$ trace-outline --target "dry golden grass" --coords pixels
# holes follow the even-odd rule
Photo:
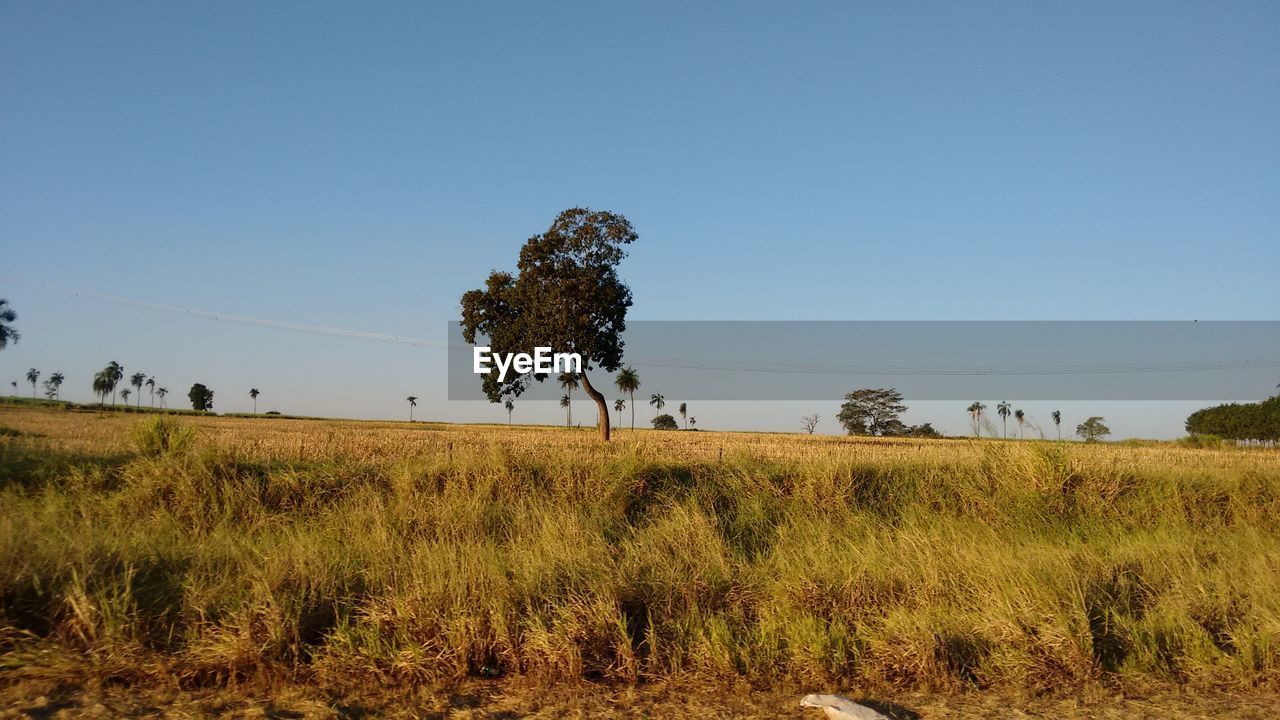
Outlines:
[[[1225,697],[1266,699],[1280,684],[1280,452],[1262,450],[955,440],[888,440],[754,433],[624,431],[606,446],[588,429],[181,416],[171,427],[137,415],[1,408],[0,475],[0,670],[22,688],[65,675],[76,693],[100,680],[216,697],[230,687],[294,686],[329,698],[359,695],[368,688],[460,687],[503,677],[493,713],[525,697],[519,687],[595,682],[592,698],[640,688],[751,686],[764,695],[738,710],[769,712],[790,689],[839,689],[890,697],[966,697],[971,709],[1018,692],[1077,698],[1122,687],[1194,688],[1204,708]],[[661,716],[672,708],[651,695],[636,706]],[[566,699],[549,714],[571,714],[583,708]]]

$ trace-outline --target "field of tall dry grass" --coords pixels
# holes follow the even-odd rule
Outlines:
[[[587,429],[197,417],[161,420],[130,415],[0,407],[0,669],[54,678],[67,657],[116,683],[172,682],[176,688],[205,689],[277,681],[336,688],[436,686],[512,678],[542,686],[587,680],[621,687],[699,681],[756,688],[859,688],[888,693],[1039,692],[1151,684],[1213,692],[1273,693],[1280,688],[1280,455],[1277,451],[1041,442],[885,440],[775,434],[627,431],[605,446]]]

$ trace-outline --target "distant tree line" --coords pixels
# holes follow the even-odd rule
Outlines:
[[[1280,440],[1280,395],[1258,403],[1234,403],[1215,406],[1194,412],[1187,419],[1185,427],[1190,435],[1211,435],[1234,440]]]

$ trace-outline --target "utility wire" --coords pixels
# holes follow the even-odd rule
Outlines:
[[[783,362],[762,362],[655,357],[635,357],[632,364],[642,367],[764,373],[836,375],[953,376],[1002,376],[1134,374],[1280,368],[1280,358],[1160,363],[1094,363],[1012,367],[977,367],[959,368],[901,365],[850,365]],[[326,327],[214,312],[172,305],[142,301],[100,293],[0,277],[0,281],[71,296],[161,312],[308,334],[366,340],[435,349],[467,351],[444,343],[417,338],[366,331]]]

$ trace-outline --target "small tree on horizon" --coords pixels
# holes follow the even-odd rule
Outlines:
[[[619,398],[615,400],[614,407],[615,410],[618,414],[618,424],[620,428],[622,424],[622,412],[626,406],[626,400]]]
[[[120,393],[121,397],[127,405],[128,399],[131,393],[131,389],[125,388]]]
[[[213,407],[214,392],[201,383],[194,383],[189,391],[188,396],[194,410],[199,411],[210,411]]]
[[[847,394],[838,414],[837,419],[850,435],[871,435],[876,436],[901,434],[905,427],[898,417],[908,409],[902,404],[903,396],[895,389],[860,389]]]
[[[1017,422],[1018,426],[1019,439],[1022,439],[1023,435],[1023,429],[1025,421],[1025,415],[1024,410],[1018,409],[1014,411],[1014,416]]]
[[[511,398],[507,398],[504,403],[504,407],[508,414],[508,421],[509,427],[512,423],[512,415],[514,407],[514,403]]]
[[[165,397],[169,391],[163,387],[158,387],[156,393],[160,399],[160,404],[161,408],[165,408]]]
[[[685,422],[685,428],[688,429],[687,416],[687,404],[683,402],[678,406],[678,411],[682,418]]]
[[[146,383],[145,383],[150,392],[150,406],[154,407],[156,384],[155,378],[152,376],[147,379]]]
[[[1083,423],[1079,424],[1076,429],[1076,434],[1087,442],[1094,442],[1111,433],[1110,429],[1104,422],[1104,418],[1100,416],[1092,416]]]
[[[655,430],[679,430],[679,426],[673,417],[669,414],[664,413],[655,417],[652,423]]]
[[[32,368],[26,372],[26,379],[32,386],[32,397],[35,398],[37,391],[37,383],[41,374],[39,370]]]
[[[412,424],[413,420],[413,411],[417,404],[418,397],[414,396],[408,396],[406,399],[409,405],[410,410],[409,415],[409,420]]]
[[[1054,423],[1057,430],[1058,440],[1061,441],[1061,411],[1055,410],[1051,413],[1051,417]]]
[[[253,401],[253,413],[257,415],[256,406],[256,401],[260,393],[257,388],[250,388],[249,395]]]
[[[820,419],[820,415],[815,414],[811,415],[805,416],[802,419],[802,427],[806,432],[808,434],[813,434],[815,431]]]

